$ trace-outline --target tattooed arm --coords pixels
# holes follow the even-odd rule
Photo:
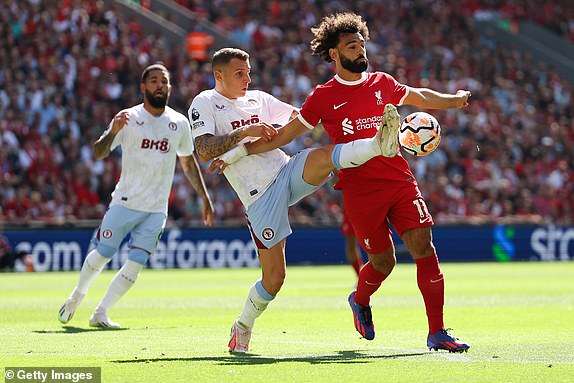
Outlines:
[[[195,138],[195,147],[199,157],[203,161],[209,161],[214,159],[238,145],[238,143],[246,137],[259,137],[268,141],[276,134],[276,130],[270,125],[262,123],[258,123],[256,124],[248,125],[234,130],[226,135],[220,136],[216,136],[209,134],[202,135]]]

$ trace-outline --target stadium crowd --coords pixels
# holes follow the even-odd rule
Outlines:
[[[371,68],[391,73],[400,82],[452,92],[463,88],[473,91],[470,107],[462,111],[432,111],[443,127],[443,140],[438,150],[427,158],[408,158],[437,223],[457,221],[482,222],[501,220],[571,224],[574,220],[574,144],[573,87],[553,69],[516,50],[497,45],[494,40],[473,30],[473,19],[488,12],[518,19],[534,20],[572,39],[574,27],[573,5],[566,1],[543,0],[545,14],[539,14],[532,1],[425,1],[377,2],[364,0],[346,1],[181,0],[177,1],[229,33],[233,40],[252,54],[252,87],[265,90],[298,107],[315,85],[332,77],[332,70],[309,53],[310,29],[323,15],[340,10],[360,10],[368,22],[371,34],[368,50]],[[213,86],[209,64],[189,60],[184,49],[171,49],[161,36],[144,34],[142,26],[101,1],[59,0],[6,0],[0,6],[0,200],[0,220],[12,223],[38,221],[59,224],[102,218],[121,167],[118,153],[103,161],[93,161],[91,146],[117,111],[138,102],[140,70],[154,61],[163,61],[172,72],[174,88],[169,105],[186,115],[191,99],[202,90]],[[290,209],[293,222],[312,224],[334,224],[340,221],[341,194],[328,185]],[[216,211],[215,224],[233,224],[244,220],[241,204],[223,176],[205,175]],[[170,200],[170,223],[201,223],[201,203],[178,170]],[[319,127],[284,149],[291,153],[329,140]],[[404,117],[413,110],[400,108]]]

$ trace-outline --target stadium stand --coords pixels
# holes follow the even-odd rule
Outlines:
[[[436,153],[424,159],[409,158],[437,223],[510,221],[570,224],[574,221],[574,148],[573,87],[550,65],[534,61],[529,54],[497,43],[492,37],[475,29],[475,19],[504,17],[512,22],[527,19],[558,33],[563,39],[573,41],[574,5],[567,1],[549,0],[541,2],[475,1],[404,2],[342,1],[223,1],[177,0],[201,19],[207,20],[252,54],[253,86],[267,91],[289,103],[300,105],[314,85],[327,81],[333,71],[310,54],[308,43],[311,38],[309,30],[325,14],[346,9],[362,11],[372,32],[368,52],[372,68],[389,72],[402,82],[442,90],[471,89],[473,96],[468,110],[432,112],[443,125],[444,139]],[[159,33],[145,33],[142,25],[110,2],[64,0],[6,0],[0,6],[0,200],[0,220],[11,223],[77,224],[102,217],[121,164],[117,154],[103,161],[94,161],[90,147],[118,110],[138,102],[138,74],[148,64],[161,59],[170,68],[175,86],[169,105],[185,114],[193,96],[212,85],[209,64],[189,59],[184,45],[174,50]],[[292,220],[300,224],[331,225],[340,221],[341,195],[328,185],[290,210]],[[205,176],[216,210],[215,224],[235,224],[244,220],[241,204],[222,176]],[[170,201],[170,224],[196,224],[202,222],[199,200],[178,172]],[[309,146],[329,142],[319,127],[284,149],[292,153]],[[402,116],[412,112],[404,107],[400,109]]]

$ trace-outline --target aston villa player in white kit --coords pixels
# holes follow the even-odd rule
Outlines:
[[[95,240],[95,247],[88,254],[82,268],[77,286],[59,311],[58,319],[63,323],[68,322],[85,296],[92,282],[117,251],[124,238],[130,233],[128,259],[113,279],[106,293],[88,321],[91,327],[118,328],[119,324],[110,320],[107,312],[133,285],[148,259],[154,252],[166,222],[169,198],[177,158],[179,158],[184,174],[203,201],[203,218],[205,224],[211,225],[213,208],[199,168],[193,153],[194,149],[189,122],[185,116],[166,105],[171,89],[169,72],[162,64],[154,64],[143,70],[140,87],[144,97],[143,103],[121,111],[114,118],[107,129],[94,145],[94,155],[96,159],[107,157],[113,149],[119,146],[122,150],[122,169],[120,178],[112,195],[110,206],[103,218]]]
[[[252,156],[245,156],[245,144],[255,139],[267,141],[277,134],[272,124],[284,125],[297,114],[297,109],[264,92],[256,90],[247,90],[250,80],[249,55],[241,49],[225,48],[214,54],[212,64],[216,85],[214,89],[206,90],[195,97],[188,111],[197,152],[203,161],[215,160],[209,170],[221,169],[245,206],[250,231],[258,251],[263,277],[251,287],[243,311],[232,326],[229,348],[230,352],[247,352],[254,322],[280,290],[286,274],[285,247],[286,238],[291,232],[288,217],[288,207],[319,188],[330,176],[336,168],[358,166],[376,156],[394,154],[397,150],[398,114],[394,113],[392,129],[385,127],[373,137],[348,144],[334,145],[302,151],[291,158],[281,150],[276,149]]]
[[[369,257],[369,261],[361,268],[356,291],[351,293],[348,300],[353,312],[355,328],[365,339],[374,340],[375,334],[369,298],[381,285],[394,268],[396,261],[389,223],[391,223],[407,247],[417,266],[417,283],[425,303],[429,329],[426,346],[434,350],[442,349],[454,352],[465,351],[470,347],[453,336],[445,328],[443,321],[444,291],[444,279],[432,239],[430,227],[433,221],[407,162],[396,149],[394,155],[378,156],[357,167],[341,169],[336,187],[342,189],[345,209],[359,242]],[[423,88],[414,88],[398,82],[389,74],[381,72],[367,73],[368,63],[365,41],[370,37],[366,24],[361,17],[352,13],[342,13],[324,18],[312,31],[315,37],[311,44],[312,52],[327,61],[335,63],[336,75],[325,84],[317,86],[304,103],[297,118],[281,129],[272,142],[258,142],[247,145],[247,153],[257,153],[287,144],[303,126],[310,129],[321,122],[332,141],[337,144],[353,142],[375,136],[378,125],[387,123],[384,116],[393,105],[411,105],[430,109],[461,108],[467,106],[470,92],[461,89],[455,94],[446,94]]]

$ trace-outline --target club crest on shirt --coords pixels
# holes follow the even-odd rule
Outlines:
[[[381,96],[382,91],[380,90],[376,91],[375,90],[374,94],[377,99],[377,105],[381,105],[383,104],[382,95]]]
[[[274,230],[268,227],[264,229],[263,228],[262,235],[263,239],[267,240],[268,241],[274,238],[275,232],[274,234]]]
[[[177,124],[173,122],[171,122],[168,124],[168,128],[173,131],[176,131],[177,129]]]

